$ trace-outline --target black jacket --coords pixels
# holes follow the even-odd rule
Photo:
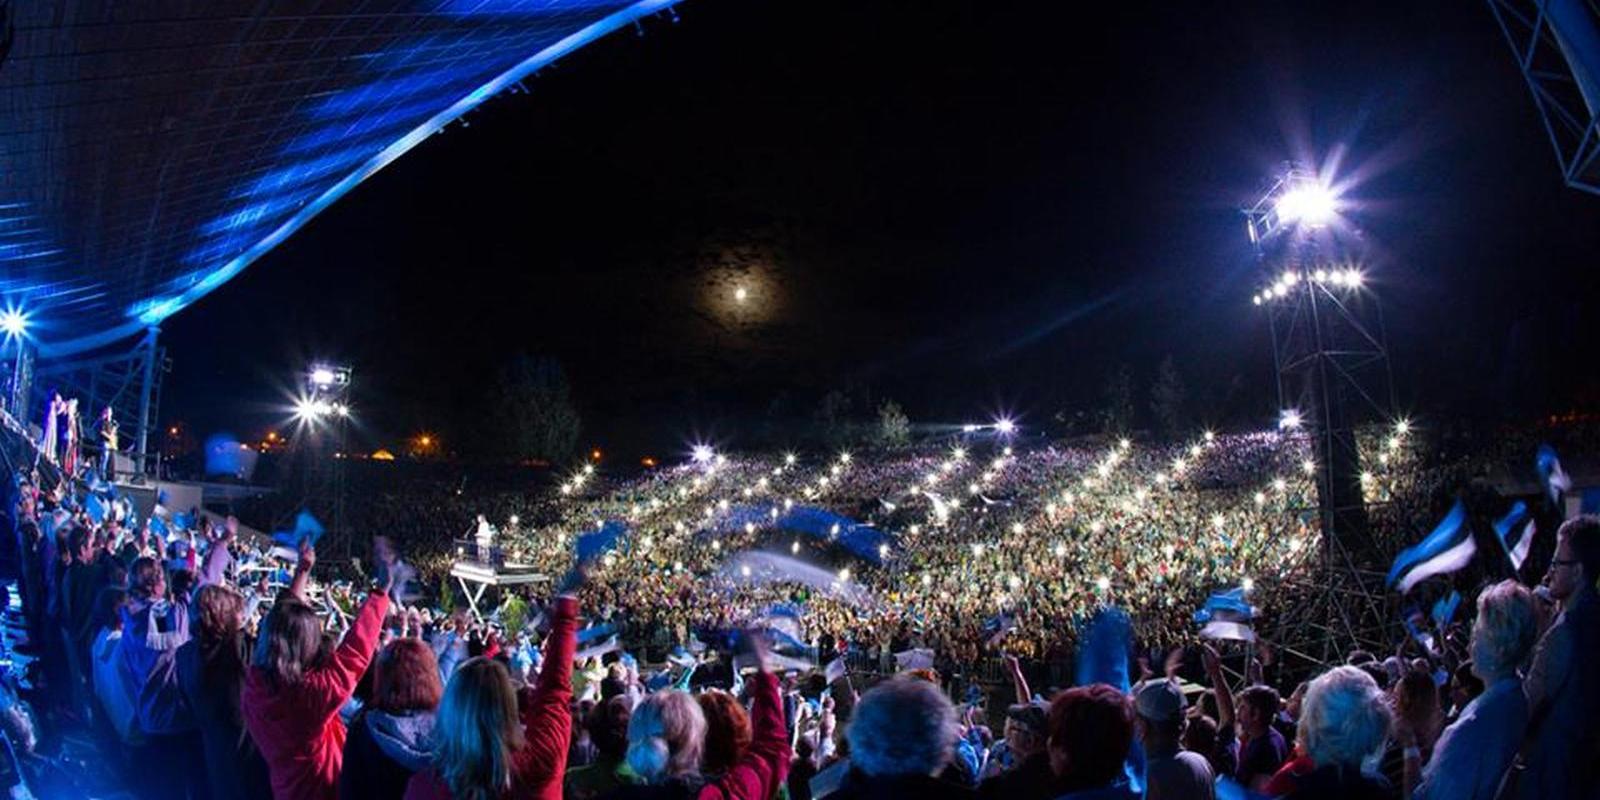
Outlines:
[[[839,790],[827,796],[827,800],[969,800],[976,796],[969,789],[928,776],[912,776],[878,777],[868,776],[858,770],[852,769],[841,783]]]

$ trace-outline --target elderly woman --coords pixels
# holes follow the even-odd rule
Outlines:
[[[933,800],[971,796],[964,788],[934,778],[950,762],[960,730],[954,709],[937,685],[924,680],[902,676],[878,685],[864,695],[856,706],[846,734],[850,750],[850,769],[838,792],[829,796],[838,800],[884,797],[913,797],[919,800]]]
[[[1486,588],[1479,594],[1470,647],[1474,672],[1488,688],[1464,708],[1456,721],[1443,731],[1434,748],[1433,757],[1422,772],[1420,784],[1414,796],[1419,800],[1492,800],[1520,744],[1528,723],[1528,705],[1517,670],[1527,658],[1536,639],[1536,610],[1531,592],[1511,579]],[[1420,762],[1420,752],[1414,745],[1406,749],[1405,771],[1412,775]]]
[[[1309,773],[1297,777],[1295,790],[1287,796],[1301,800],[1314,800],[1343,798],[1380,800],[1389,796],[1391,787],[1382,777],[1364,771],[1364,764],[1384,747],[1392,719],[1385,695],[1368,673],[1356,667],[1345,665],[1329,670],[1311,682],[1303,700],[1297,735],[1299,746],[1316,766]]]
[[[624,787],[608,796],[614,798],[646,798],[714,800],[769,800],[785,783],[791,755],[777,678],[766,669],[765,649],[756,636],[741,637],[760,670],[750,681],[754,700],[750,712],[752,733],[750,742],[723,775],[711,780],[702,771],[708,727],[704,711],[693,696],[671,688],[653,693],[635,708],[629,721],[627,763],[646,785]]]

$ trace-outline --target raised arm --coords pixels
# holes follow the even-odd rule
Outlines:
[[[314,548],[308,540],[300,542],[299,550],[299,557],[297,561],[296,569],[288,589],[289,593],[303,602],[306,602],[306,590],[316,557]]]
[[[335,649],[327,664],[307,677],[320,692],[324,711],[334,713],[348,700],[373,657],[389,605],[386,585],[375,588],[370,592],[340,644]]]
[[[749,682],[753,702],[750,711],[752,726],[752,740],[745,752],[730,770],[717,782],[702,789],[699,798],[720,797],[730,800],[770,800],[785,783],[792,758],[792,750],[787,738],[782,699],[777,678],[767,669],[766,646],[759,633],[747,632],[742,638],[742,645],[749,648],[748,656],[753,659],[758,669]]]
[[[575,596],[563,594],[554,601],[552,612],[552,627],[547,640],[543,663],[535,687],[522,689],[521,705],[526,744],[516,757],[517,783],[535,797],[556,799],[561,797],[562,777],[565,772],[572,729],[570,708],[572,700],[571,676],[576,643],[578,601]]]
[[[1029,686],[1021,668],[1020,663],[1016,656],[1007,654],[1005,657],[1012,681],[1017,704],[1029,704],[1032,700],[1032,695]]]
[[[1232,723],[1235,717],[1235,710],[1232,695],[1221,667],[1220,657],[1210,645],[1202,644],[1202,658],[1204,667],[1215,694],[1218,707],[1218,730]]]

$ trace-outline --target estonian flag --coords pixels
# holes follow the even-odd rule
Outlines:
[[[1465,567],[1476,553],[1476,544],[1472,536],[1464,503],[1458,499],[1448,514],[1422,542],[1404,550],[1398,555],[1387,577],[1386,584],[1404,594],[1421,581],[1431,576],[1450,573]]]
[[[1571,488],[1571,480],[1562,468],[1555,450],[1549,444],[1542,444],[1538,449],[1536,457],[1536,466],[1548,496],[1553,503],[1559,505],[1563,494]]]
[[[1493,526],[1501,543],[1511,562],[1514,570],[1519,570],[1527,557],[1536,529],[1536,521],[1530,517],[1526,504],[1520,500],[1515,502],[1505,516],[1494,522]]]
[[[1452,590],[1450,594],[1437,600],[1432,608],[1431,616],[1436,628],[1442,633],[1447,629],[1460,605],[1462,599],[1459,592]]]
[[[1236,587],[1228,590],[1210,595],[1203,606],[1193,615],[1196,623],[1203,625],[1200,635],[1205,638],[1230,640],[1253,641],[1255,637],[1251,624],[1255,610],[1244,597],[1244,588]]]

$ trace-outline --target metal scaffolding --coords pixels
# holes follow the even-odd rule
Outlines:
[[[1288,435],[1304,437],[1315,460],[1321,544],[1316,568],[1287,595],[1295,599],[1275,614],[1272,637],[1287,656],[1320,666],[1339,661],[1353,647],[1383,647],[1394,624],[1383,588],[1383,564],[1389,546],[1375,539],[1367,520],[1357,429],[1391,421],[1395,404],[1381,309],[1376,295],[1366,289],[1358,254],[1352,253],[1330,205],[1328,220],[1313,220],[1286,213],[1299,192],[1330,192],[1314,172],[1289,163],[1275,177],[1260,200],[1243,210],[1268,288],[1254,298],[1269,317],[1282,428]]]

